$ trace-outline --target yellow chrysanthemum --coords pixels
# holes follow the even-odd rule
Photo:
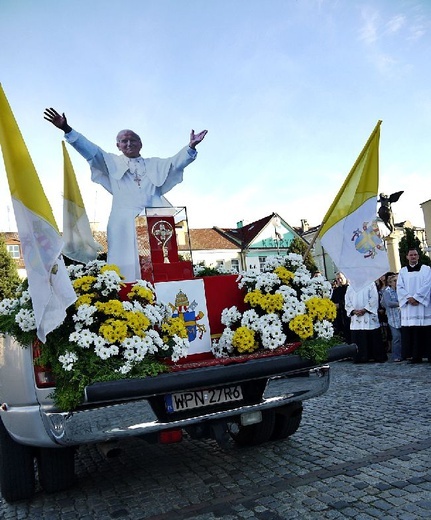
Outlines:
[[[107,271],[113,271],[117,273],[121,278],[124,278],[121,274],[120,270],[118,266],[114,264],[107,264],[103,266],[102,266],[100,270],[100,273],[103,273]]]
[[[91,305],[93,301],[93,298],[96,296],[95,293],[86,293],[88,294],[84,294],[78,297],[75,303],[75,307],[77,308],[84,304]]]
[[[294,317],[289,323],[289,327],[294,333],[298,335],[300,339],[307,339],[313,335],[313,323],[312,318],[308,315],[302,314]]]
[[[305,302],[309,316],[313,319],[321,320],[325,319],[330,320],[334,320],[336,315],[336,306],[332,301],[327,298],[312,297]]]
[[[172,317],[162,324],[162,330],[166,335],[171,337],[175,335],[179,336],[179,337],[184,339],[188,337],[187,329],[185,325],[184,319],[181,317]],[[165,343],[168,341],[164,339]]]
[[[75,290],[79,293],[83,293],[88,292],[92,288],[92,284],[97,280],[94,276],[87,275],[73,281],[73,286]]]
[[[130,311],[126,311],[124,316],[126,320],[127,325],[132,331],[136,335],[143,337],[145,334],[145,332],[149,327],[151,323],[150,321],[143,313],[139,312]]]
[[[264,296],[259,290],[255,290],[251,291],[245,295],[244,300],[245,303],[249,303],[252,307],[261,306]]]
[[[267,313],[274,313],[277,311],[281,311],[283,307],[284,300],[282,294],[266,294],[262,299],[260,305],[263,310]]]
[[[133,298],[137,297],[146,301],[151,304],[155,303],[154,302],[154,295],[152,291],[145,287],[139,285],[135,285],[127,295],[129,299],[133,299]]]
[[[108,342],[112,344],[116,342],[123,342],[128,336],[128,331],[126,322],[122,320],[108,319],[105,323],[100,326],[99,332]]]
[[[256,351],[259,346],[255,338],[255,332],[250,329],[246,327],[240,327],[234,332],[232,340],[232,345],[236,348],[239,353],[244,353]]]
[[[278,266],[274,271],[274,272],[280,279],[283,283],[284,284],[288,285],[291,280],[293,280],[294,276],[295,276],[293,272],[289,271],[286,267],[282,266]]]
[[[121,317],[125,317],[125,311],[122,304],[121,300],[110,300],[107,302],[96,302],[95,305],[99,311],[109,316]]]

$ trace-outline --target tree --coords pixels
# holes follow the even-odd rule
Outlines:
[[[288,246],[287,251],[289,253],[295,253],[304,256],[304,255],[308,248],[308,244],[302,239],[298,237],[295,237]],[[318,270],[313,257],[311,254],[311,251],[309,251],[306,256],[304,263],[308,270],[313,274],[317,272]]]
[[[21,283],[15,263],[9,253],[8,253],[3,235],[0,234],[0,300],[14,297],[17,286]]]
[[[420,240],[416,237],[412,228],[404,228],[404,235],[401,239],[399,243],[399,251],[401,266],[403,267],[407,265],[407,261],[406,256],[410,248],[411,249],[417,249],[419,253],[419,263],[426,265],[431,265],[431,260],[422,250]]]

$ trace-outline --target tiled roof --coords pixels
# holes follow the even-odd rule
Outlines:
[[[192,251],[201,250],[209,250],[238,249],[238,246],[219,232],[217,228],[204,228],[200,229],[189,229]]]
[[[216,228],[217,230],[229,239],[236,243],[239,248],[243,249],[247,247],[256,237],[262,230],[271,220],[275,215],[273,212],[272,214],[268,216],[239,228],[234,228],[230,229],[224,228]]]

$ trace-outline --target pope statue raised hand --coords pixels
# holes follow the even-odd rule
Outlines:
[[[207,130],[195,134],[192,129],[189,144],[172,157],[164,159],[158,158],[143,158],[140,154],[142,143],[140,137],[131,130],[123,130],[118,133],[116,143],[121,155],[106,152],[69,126],[65,113],[61,114],[52,108],[47,108],[44,113],[44,118],[65,132],[65,140],[79,152],[89,163],[93,181],[100,184],[113,196],[112,205],[107,227],[108,249],[108,263],[117,264],[127,283],[141,278],[135,226],[135,217],[147,207],[159,207],[172,206],[163,196],[183,180],[183,171],[197,156],[196,146],[204,139]]]

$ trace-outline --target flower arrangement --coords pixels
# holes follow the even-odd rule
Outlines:
[[[57,405],[64,409],[74,408],[82,401],[84,387],[92,382],[153,375],[169,370],[165,363],[161,362],[160,357],[170,357],[174,362],[187,355],[189,344],[186,326],[181,317],[172,317],[166,305],[156,301],[154,287],[148,282],[140,280],[133,284],[124,284],[117,267],[97,260],[84,265],[75,265],[67,267],[77,296],[76,303],[68,308],[66,318],[59,327],[47,335],[46,342],[40,345],[40,356],[36,363],[51,367],[56,380],[56,386],[53,396]],[[36,326],[32,304],[27,285],[23,284],[18,291],[15,299],[6,299],[0,302],[0,332],[12,334],[23,346],[32,344],[36,336]],[[119,293],[127,287],[126,293],[122,300]]]
[[[206,266],[204,262],[202,262],[193,266],[194,277],[198,277],[224,275],[230,275],[234,274],[238,275],[238,271],[235,269],[228,269],[223,266]]]
[[[252,353],[259,349],[275,350],[289,342],[300,342],[301,344],[297,351],[301,356],[320,362],[326,359],[327,349],[338,341],[334,337],[332,322],[336,315],[336,307],[330,299],[331,285],[320,275],[313,278],[304,264],[301,255],[290,253],[283,257],[279,256],[269,258],[265,267],[265,272],[248,271],[238,276],[239,286],[247,291],[244,300],[250,308],[242,313],[235,307],[223,309],[221,321],[225,328],[220,338],[212,342],[212,351],[216,357],[222,357]]]

